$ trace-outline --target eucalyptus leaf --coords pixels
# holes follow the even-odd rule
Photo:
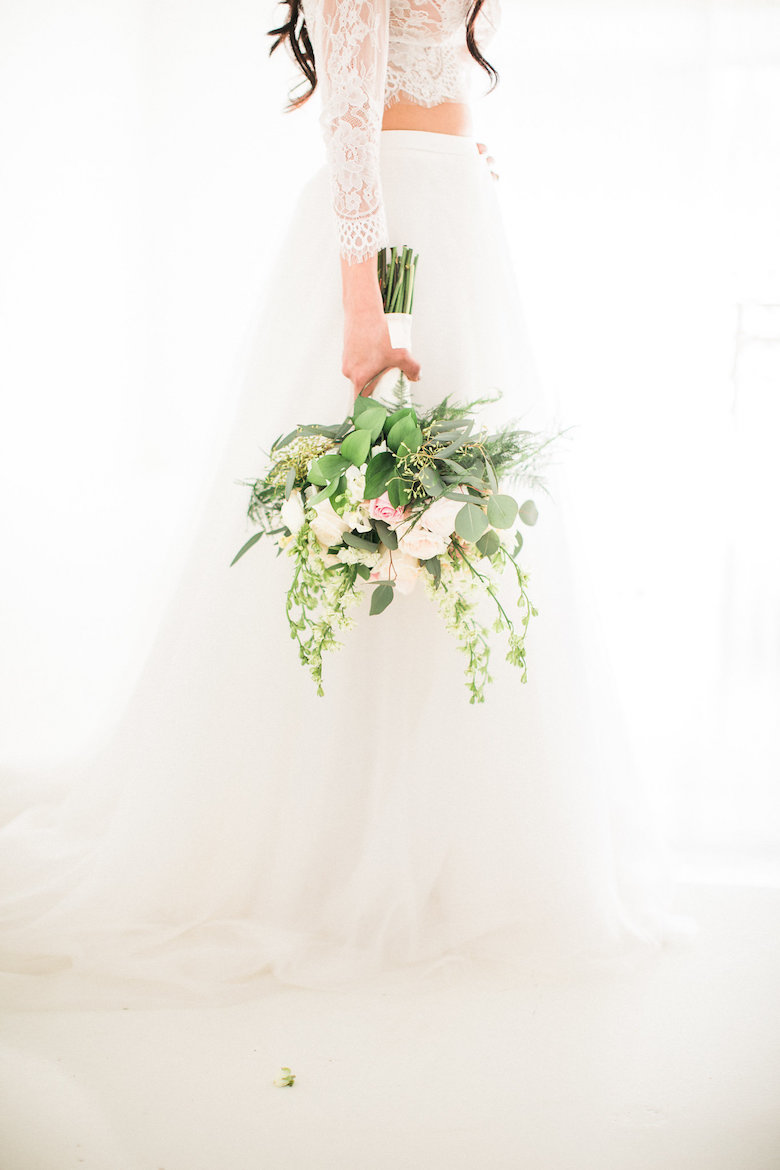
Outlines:
[[[369,430],[358,429],[353,431],[344,438],[341,444],[340,450],[345,459],[349,460],[352,465],[359,467],[366,462],[371,444],[371,435]]]
[[[230,566],[231,567],[255,544],[261,539],[265,532],[261,530],[248,539],[231,561]]]
[[[420,482],[428,495],[434,498],[437,498],[442,495],[445,489],[445,485],[438,471],[433,466],[425,466],[420,472],[418,477]]]
[[[308,506],[314,506],[326,499],[332,498],[336,493],[341,479],[335,478],[308,501]]]
[[[488,525],[487,519],[483,509],[472,503],[467,503],[458,512],[455,521],[455,531],[463,539],[471,543],[475,543],[487,529]]]
[[[364,580],[369,581],[371,571],[368,566],[361,564],[357,564],[354,566],[357,575]]]
[[[493,493],[498,493],[498,479],[491,459],[488,457],[485,461],[486,472],[489,485]]]
[[[394,530],[390,529],[388,525],[379,519],[374,519],[371,522],[382,544],[391,551],[395,550],[398,546],[398,538],[397,534]]]
[[[525,501],[519,510],[519,515],[522,522],[529,526],[535,525],[538,519],[538,510],[534,501],[529,499]]]
[[[441,579],[441,564],[438,557],[433,557],[421,562],[423,566],[432,577],[437,586]]]
[[[297,427],[292,431],[290,432],[282,438],[276,440],[273,446],[272,450],[275,451],[282,449],[299,436],[301,428]]]
[[[500,540],[497,533],[490,527],[476,543],[476,547],[483,556],[488,557],[493,557],[500,547]]]
[[[392,583],[388,582],[383,582],[374,587],[369,611],[370,615],[376,615],[381,613],[390,605],[394,598],[394,587]]]
[[[441,450],[436,453],[436,458],[439,459],[446,460],[452,455],[462,449],[467,440],[468,436],[463,436],[462,438],[449,444]]]
[[[367,465],[365,481],[365,499],[369,500],[381,497],[388,488],[388,484],[392,476],[396,475],[396,461],[394,455],[388,451],[383,451],[371,458]]]
[[[349,546],[357,549],[361,551],[376,552],[378,547],[376,543],[364,537],[351,532],[345,532],[342,537],[343,542]]]
[[[285,481],[285,499],[289,499],[295,486],[296,476],[295,469],[291,467],[288,469]]]
[[[507,529],[513,525],[518,513],[518,506],[514,498],[508,495],[494,494],[488,498],[487,515],[488,520],[494,528]]]

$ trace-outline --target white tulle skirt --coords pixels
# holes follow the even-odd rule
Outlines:
[[[269,441],[298,422],[339,421],[350,407],[351,389],[340,373],[341,315],[338,256],[325,171],[304,188],[247,357],[237,411],[181,577],[130,705],[99,753],[76,770],[61,804],[29,808],[2,833],[3,979],[13,1002],[154,1002],[162,997],[223,999],[259,993],[269,981],[333,988],[391,971],[414,980],[444,966],[501,961],[524,973],[568,971],[652,951],[677,931],[667,866],[630,752],[593,621],[587,582],[566,542],[565,488],[554,475],[551,498],[539,497],[540,520],[525,540],[532,598],[540,611],[528,637],[529,683],[495,651],[493,683],[484,706],[469,705],[460,654],[423,591],[399,599],[379,618],[364,609],[325,669],[325,698],[318,698],[287,634],[283,605],[289,567],[261,544],[231,569],[229,561],[250,532],[245,481],[261,473]],[[533,369],[491,178],[473,140],[418,132],[383,133],[383,182],[392,240],[420,252],[412,350],[423,366],[415,397],[427,405],[448,394],[469,399],[499,387],[505,395],[494,417],[524,417],[530,426],[554,424]]]

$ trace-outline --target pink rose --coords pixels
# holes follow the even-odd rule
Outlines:
[[[399,593],[407,594],[412,593],[420,571],[420,566],[417,559],[405,553],[399,549],[391,552],[385,548],[378,564],[371,572],[369,580],[374,581],[394,581]]]
[[[389,500],[388,493],[384,492],[382,496],[371,500],[369,506],[369,517],[383,521],[392,531],[405,519],[407,512],[406,508],[400,507],[393,507]]]

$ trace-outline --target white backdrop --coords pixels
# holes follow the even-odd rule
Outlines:
[[[691,873],[776,881],[780,870],[777,713],[780,696],[780,611],[774,513],[779,486],[775,452],[780,365],[780,4],[745,0],[506,0],[502,43],[493,55],[502,76],[500,90],[479,107],[478,128],[499,162],[502,198],[540,373],[580,428],[571,452],[582,484],[581,518],[629,718],[668,808],[670,833]],[[294,72],[286,59],[266,60],[273,4],[235,1],[4,0],[0,12],[0,265],[2,425],[2,765],[18,774],[89,751],[109,732],[143,659],[187,545],[191,523],[229,418],[239,354],[296,190],[322,158],[314,105],[291,116],[281,112]]]

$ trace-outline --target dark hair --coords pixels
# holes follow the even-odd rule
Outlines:
[[[294,97],[294,90],[290,93],[288,109],[296,109],[305,103],[311,96],[317,85],[316,66],[313,49],[304,17],[300,0],[282,0],[288,7],[287,21],[279,27],[269,31],[268,35],[276,38],[269,51],[270,55],[282,44],[286,42],[289,50],[302,71],[305,79],[299,84],[308,84],[308,90]],[[485,71],[490,79],[490,90],[494,89],[499,79],[497,71],[482,54],[478,46],[474,32],[475,21],[486,0],[473,0],[466,19],[466,43],[471,56]]]

